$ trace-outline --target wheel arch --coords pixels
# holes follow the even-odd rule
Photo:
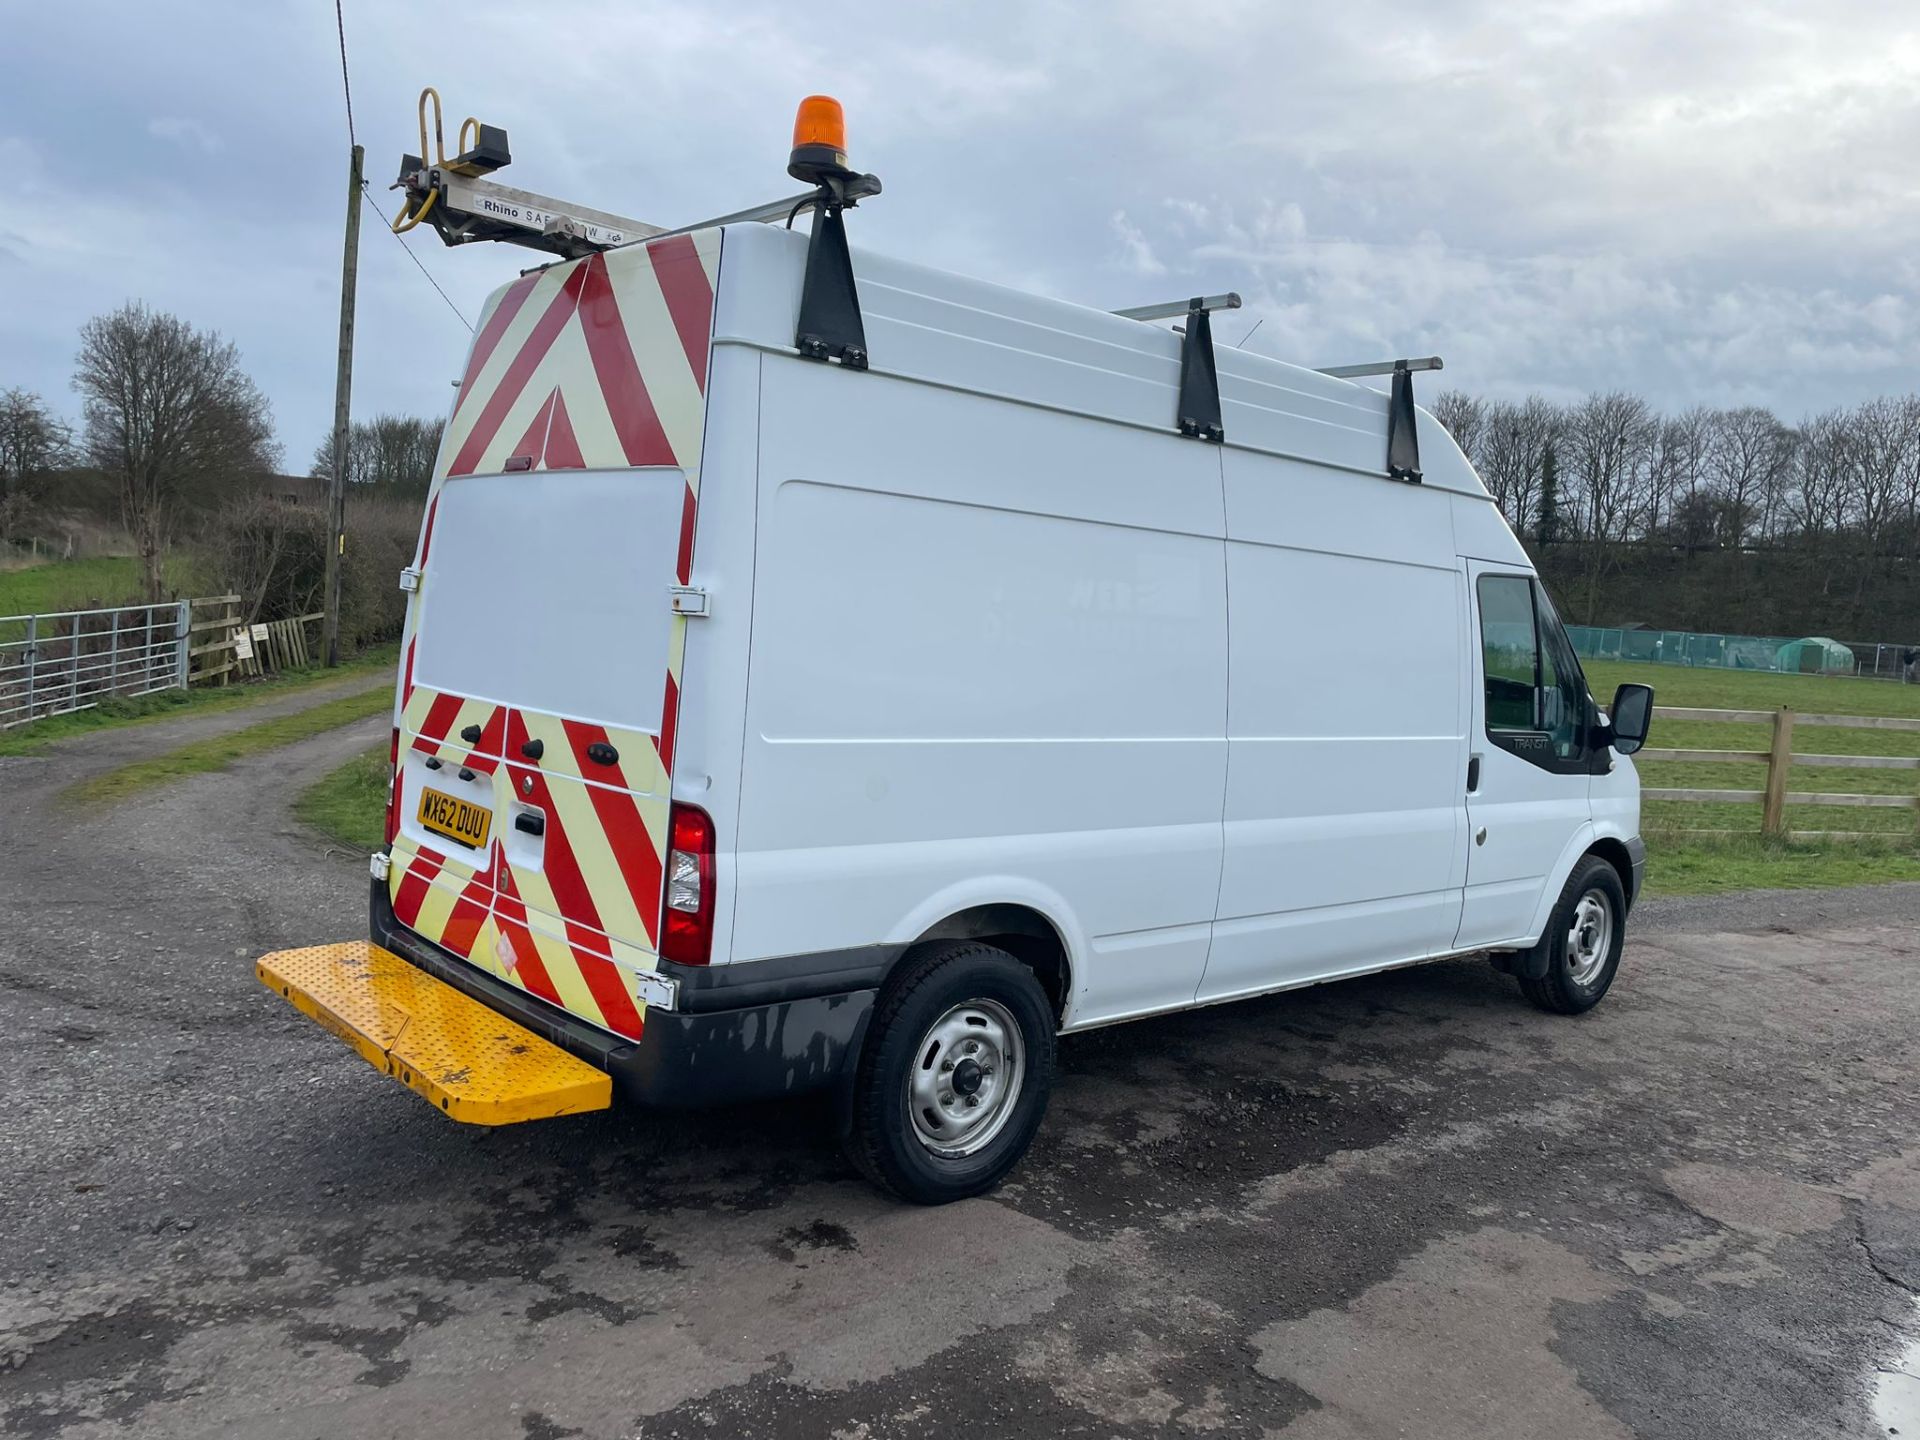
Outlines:
[[[952,940],[970,940],[991,944],[1006,951],[1032,970],[1050,999],[1057,1023],[1063,1023],[1073,992],[1073,961],[1062,929],[1046,914],[1028,903],[1002,901],[977,904],[947,915],[924,928],[907,947],[893,969],[930,943]]]
[[[1618,837],[1610,835],[1598,836],[1582,855],[1594,855],[1606,860],[1618,875],[1623,893],[1627,898],[1627,907],[1631,908],[1634,898],[1632,859],[1626,843]]]
[[[1610,827],[1603,829],[1589,821],[1582,824],[1566,845],[1552,868],[1548,872],[1527,937],[1519,949],[1537,943],[1544,932],[1553,909],[1573,869],[1588,855],[1596,855],[1605,860],[1618,874],[1623,892],[1631,906],[1633,899],[1632,862],[1626,836]]]

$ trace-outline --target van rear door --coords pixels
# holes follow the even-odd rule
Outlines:
[[[399,819],[388,885],[401,923],[480,966],[611,1031],[640,1034],[635,976],[654,969],[671,778],[661,741],[674,722],[668,655],[675,631],[671,608],[688,486],[682,470],[663,466],[616,470],[558,470],[451,477],[439,491],[424,570],[410,690],[402,708]]]

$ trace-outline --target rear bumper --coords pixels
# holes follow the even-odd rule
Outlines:
[[[661,1108],[694,1108],[805,1094],[842,1084],[849,1080],[876,989],[856,983],[868,977],[862,965],[834,970],[834,978],[855,981],[856,988],[822,990],[819,972],[786,984],[755,984],[751,1004],[683,1011],[646,1010],[642,1040],[634,1041],[605,1032],[481,971],[408,930],[395,917],[385,882],[374,880],[370,892],[370,932],[374,943],[609,1074],[620,1097]]]

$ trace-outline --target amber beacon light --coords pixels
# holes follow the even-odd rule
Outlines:
[[[844,178],[852,174],[847,160],[844,111],[839,101],[830,96],[812,95],[800,101],[795,120],[789,172],[795,179],[819,184],[830,178]]]

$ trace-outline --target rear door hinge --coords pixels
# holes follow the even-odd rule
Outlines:
[[[422,576],[421,571],[417,568],[410,566],[402,569],[399,578],[399,589],[404,593],[415,593],[420,589]]]
[[[710,614],[708,593],[703,589],[687,586],[674,586],[669,589],[671,610],[677,615],[706,617]]]

